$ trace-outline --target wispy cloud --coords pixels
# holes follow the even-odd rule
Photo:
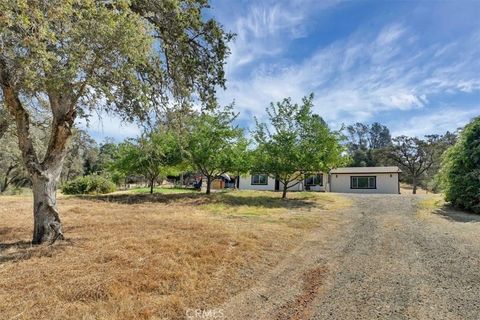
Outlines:
[[[480,104],[479,106],[466,108],[454,107],[449,107],[438,110],[432,110],[425,114],[418,116],[414,116],[405,123],[403,123],[394,127],[392,132],[394,136],[402,135],[422,137],[425,133],[434,134],[441,134],[447,131],[453,131],[462,127],[476,116],[480,116]]]
[[[396,5],[365,1],[361,3],[337,0],[229,0],[213,0],[213,13],[227,29],[238,34],[231,46],[231,53],[226,66],[227,90],[219,92],[220,104],[236,103],[242,125],[253,125],[252,116],[263,117],[268,104],[289,96],[298,101],[311,92],[315,93],[315,110],[333,126],[338,127],[343,123],[380,121],[390,125],[394,133],[416,135],[455,129],[480,112],[480,76],[480,25],[473,23],[470,6],[479,6],[474,3],[457,4],[440,2],[427,6],[414,3],[400,5],[401,13],[392,8]],[[93,118],[89,129],[96,137],[115,136],[118,140],[141,133],[137,125],[122,125],[120,119],[108,117],[101,122]],[[459,11],[452,15],[453,8]],[[380,11],[371,10],[380,7]]]
[[[435,44],[420,47],[417,35],[402,23],[393,23],[376,32],[360,28],[348,37],[319,48],[303,60],[295,63],[270,63],[257,59],[257,66],[246,77],[230,78],[228,91],[221,93],[222,102],[234,100],[246,118],[252,114],[262,116],[264,108],[272,101],[277,101],[289,95],[297,100],[311,92],[315,93],[316,111],[332,123],[359,121],[368,121],[383,112],[418,110],[428,106],[430,97],[441,92],[471,92],[480,89],[480,79],[477,74],[480,69],[479,61],[480,51],[478,44],[478,34],[464,36],[455,43]]]
[[[289,41],[302,37],[306,35],[306,25],[305,20],[312,14],[317,11],[328,7],[339,1],[337,0],[326,0],[321,2],[313,0],[296,0],[292,1],[284,0],[275,1],[272,0],[268,1],[256,1],[253,5],[248,7],[241,17],[233,21],[227,21],[227,28],[233,30],[237,35],[235,40],[231,45],[231,54],[227,66],[227,73],[232,75],[239,69],[252,62],[267,57],[272,57],[278,55],[283,52],[288,45]]]

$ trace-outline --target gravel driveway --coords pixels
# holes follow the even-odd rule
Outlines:
[[[480,319],[480,217],[459,213],[455,214],[418,216],[416,205],[421,196],[397,195],[344,195],[352,198],[355,202],[352,207],[342,212],[318,214],[335,214],[339,219],[306,236],[305,241],[274,269],[268,271],[255,287],[238,295],[223,306],[228,319]]]

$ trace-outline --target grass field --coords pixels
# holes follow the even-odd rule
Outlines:
[[[178,193],[196,193],[199,192],[193,189],[169,187],[155,187],[153,191],[155,193],[167,194]],[[148,187],[144,187],[142,188],[136,188],[126,191],[127,193],[136,194],[149,194],[150,192],[150,188]]]
[[[29,243],[32,230],[32,205],[30,196],[0,196],[0,319],[183,319],[187,308],[204,309],[217,306],[236,293],[252,285],[260,275],[273,266],[291,249],[302,240],[307,231],[332,218],[334,210],[350,205],[349,201],[336,195],[316,193],[290,193],[287,201],[281,200],[279,193],[265,192],[232,191],[208,196],[198,193],[115,194],[102,196],[60,197],[59,206],[67,239],[52,246],[31,247]]]
[[[400,186],[400,190],[401,194],[412,194],[413,189],[412,185],[405,183],[401,183]],[[421,188],[423,187],[418,186],[417,189],[417,194],[432,194],[432,192],[428,192],[428,190]]]

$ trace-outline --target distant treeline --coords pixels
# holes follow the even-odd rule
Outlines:
[[[225,173],[235,176],[249,171],[264,172],[283,180],[288,184],[296,179],[298,174],[306,174],[338,166],[370,167],[396,165],[402,169],[401,181],[412,184],[414,194],[418,186],[433,192],[445,191],[452,202],[456,201],[455,195],[469,194],[472,199],[480,199],[480,188],[475,185],[480,167],[469,155],[478,151],[478,118],[473,120],[467,127],[441,135],[433,134],[422,137],[392,136],[388,127],[376,122],[371,124],[357,123],[347,126],[339,132],[330,130],[321,117],[312,113],[312,97],[306,97],[301,105],[293,104],[289,98],[268,108],[269,123],[257,122],[256,128],[252,131],[251,140],[247,139],[244,130],[234,125],[236,114],[231,106],[213,111],[172,117],[136,138],[131,138],[119,143],[110,138],[98,144],[84,129],[75,129],[71,139],[60,179],[61,186],[83,176],[100,176],[119,185],[130,183],[146,184],[152,188],[169,176],[178,176],[186,172],[206,177],[206,187],[216,178]],[[0,152],[0,192],[30,186],[30,180],[22,164],[21,155],[17,147],[15,134],[10,130],[1,137]],[[48,126],[39,124],[32,128],[36,136],[35,144],[40,153],[44,152]],[[468,181],[473,174],[473,180],[465,191],[457,191],[456,185]],[[468,171],[460,175],[458,161],[463,161],[460,167]],[[476,205],[465,205],[462,201],[457,201],[460,206],[472,208]],[[93,180],[77,181],[75,185],[82,185]],[[467,160],[474,162],[468,170]],[[473,137],[465,138],[467,132]]]
[[[436,178],[440,168],[441,160],[442,156],[447,149],[455,144],[457,137],[457,132],[447,132],[442,135],[434,134],[426,135],[423,137],[412,137],[404,136],[392,137],[389,128],[377,122],[371,124],[357,123],[347,126],[345,130],[346,140],[345,144],[350,158],[349,166],[363,167],[367,167],[391,165],[398,165],[402,170],[401,181],[413,184],[414,190],[418,186],[433,192],[438,192],[440,189],[440,180]]]

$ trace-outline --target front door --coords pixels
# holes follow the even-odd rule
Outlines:
[[[275,179],[275,191],[279,191],[280,189],[280,183],[278,179]]]

